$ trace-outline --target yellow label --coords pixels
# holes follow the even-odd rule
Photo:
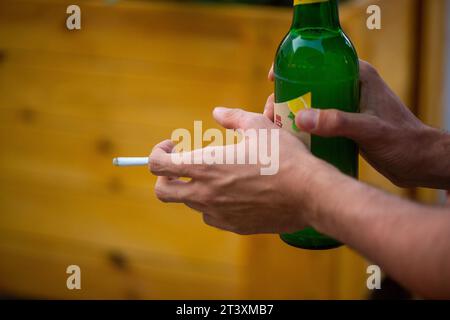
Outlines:
[[[297,5],[302,5],[315,3],[326,2],[330,0],[294,0],[294,6]]]
[[[287,130],[296,136],[300,139],[309,147],[311,146],[311,137],[309,133],[303,132],[296,126],[295,122],[295,118],[299,111],[312,108],[312,93],[307,93],[307,94],[292,100],[282,103],[276,103],[274,111],[274,120],[275,124],[282,128]]]
[[[295,115],[301,110],[311,108],[311,102],[312,94],[308,93],[296,99],[287,102],[287,104],[291,112]]]

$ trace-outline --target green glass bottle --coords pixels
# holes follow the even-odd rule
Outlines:
[[[353,141],[341,137],[333,138],[324,138],[303,133],[295,124],[295,116],[301,109],[308,108],[325,109],[332,108],[350,112],[358,112],[359,106],[359,63],[357,54],[351,42],[344,33],[339,23],[338,5],[336,0],[294,0],[294,18],[291,28],[278,49],[274,63],[275,83],[275,123],[295,134],[307,144],[314,155],[332,164],[346,174],[354,177],[358,177],[358,148]],[[281,235],[282,240],[291,245],[300,248],[316,250],[336,248],[342,245],[335,240],[321,234],[310,228],[295,233]],[[326,202],[326,195],[322,196]]]

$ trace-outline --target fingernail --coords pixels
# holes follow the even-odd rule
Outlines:
[[[308,109],[301,111],[297,116],[296,122],[299,127],[307,131],[311,131],[315,129],[317,126],[319,118],[319,111],[314,109]]]
[[[213,115],[215,116],[219,116],[221,115],[228,110],[228,108],[222,107],[216,107],[213,111]]]

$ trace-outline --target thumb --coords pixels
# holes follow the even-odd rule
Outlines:
[[[296,117],[296,123],[298,127],[307,132],[324,137],[345,137],[353,140],[359,142],[366,137],[376,133],[377,118],[365,114],[345,112],[333,109],[322,110],[316,109],[307,109],[299,112]]]
[[[227,129],[248,129],[252,128],[256,129],[263,128],[269,128],[274,127],[274,124],[267,118],[261,114],[253,113],[245,111],[241,109],[233,109],[218,107],[213,110],[213,115],[216,121],[222,126]]]

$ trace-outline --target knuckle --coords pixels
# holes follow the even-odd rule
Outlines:
[[[333,123],[336,128],[341,128],[345,126],[346,124],[346,119],[343,114],[343,113],[336,110],[334,110],[332,114],[333,116]]]
[[[331,131],[328,133],[332,134],[336,133],[336,131],[344,127],[345,125],[345,118],[342,113],[337,110],[328,110],[326,111],[321,113],[323,117],[321,120],[323,120],[323,130],[327,131]]]
[[[167,193],[163,187],[160,183],[157,183],[154,188],[155,196],[161,201],[165,203],[167,203],[169,200],[167,194]]]
[[[230,120],[239,119],[243,111],[242,109],[231,109],[227,114],[227,118]]]
[[[155,157],[151,157],[149,160],[149,166],[150,170],[153,174],[157,174],[161,172],[163,168],[161,160]]]

